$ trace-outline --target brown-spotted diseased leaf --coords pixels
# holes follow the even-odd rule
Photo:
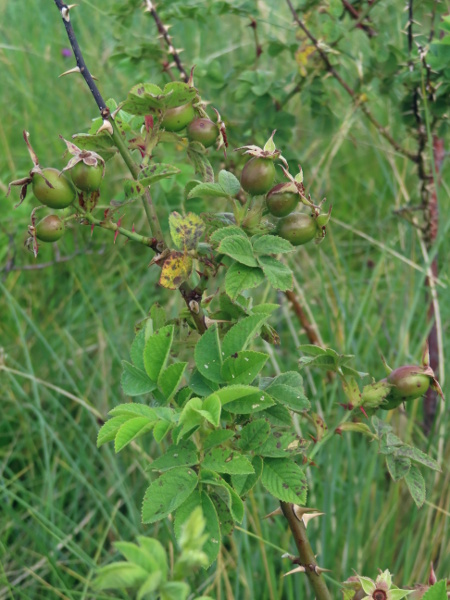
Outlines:
[[[145,185],[137,181],[133,180],[126,179],[124,182],[124,188],[125,198],[128,200],[136,198],[143,194],[145,191]]]
[[[187,250],[196,249],[199,242],[205,230],[205,226],[202,219],[194,213],[188,213],[184,216],[177,212],[173,212],[169,217],[169,224],[171,236],[174,243],[177,248]]]
[[[159,282],[161,286],[170,289],[177,289],[182,283],[188,279],[192,271],[193,265],[193,259],[188,255],[181,252],[172,251],[165,260],[163,265]]]

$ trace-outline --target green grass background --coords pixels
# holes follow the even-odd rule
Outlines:
[[[26,128],[43,166],[64,166],[60,137],[87,130],[97,111],[81,77],[57,77],[74,63],[61,54],[67,43],[58,12],[50,0],[0,2],[0,93],[3,115],[0,124],[0,345],[4,367],[0,374],[2,417],[0,424],[0,598],[132,598],[123,593],[93,594],[90,586],[96,567],[119,557],[112,544],[117,539],[132,541],[140,534],[154,535],[177,550],[169,523],[148,527],[140,524],[140,505],[148,481],[144,470],[147,454],[159,453],[157,446],[144,440],[139,451],[129,448],[116,457],[111,446],[95,449],[99,419],[124,398],[120,388],[121,360],[127,358],[135,324],[157,299],[175,316],[180,307],[179,298],[158,288],[156,270],[146,268],[151,257],[142,249],[119,239],[114,246],[107,232],[73,229],[56,248],[42,248],[36,263],[46,268],[29,269],[36,261],[23,247],[32,199],[13,210],[18,190],[5,199],[8,181],[25,176],[31,166],[21,134]],[[297,95],[289,103],[289,158],[302,163],[307,187],[316,199],[326,195],[334,213],[325,243],[301,248],[291,260],[298,291],[325,344],[356,357],[357,368],[382,378],[381,351],[392,366],[419,361],[428,330],[424,300],[424,258],[416,231],[392,211],[418,196],[418,182],[413,165],[395,153],[336,87],[331,122],[312,115]],[[392,570],[399,585],[425,580],[431,560],[442,578],[450,571],[449,517],[450,511],[448,409],[439,403],[437,424],[426,439],[421,431],[422,401],[387,416],[402,438],[428,452],[443,464],[443,473],[426,472],[427,504],[417,511],[403,484],[391,484],[377,450],[354,434],[335,438],[317,458],[317,468],[309,469],[309,503],[327,514],[307,528],[321,565],[328,568],[333,597],[341,597],[336,584],[356,571],[375,577],[378,568]],[[236,100],[238,69],[253,68],[254,42],[247,20],[233,14],[205,21],[173,19],[173,33],[186,65],[198,64],[197,86],[227,120],[232,147],[267,139],[277,112],[263,113],[242,95]],[[294,547],[282,518],[262,520],[277,504],[260,486],[246,502],[246,520],[224,547],[216,566],[192,579],[193,589],[220,598],[312,598],[302,575],[281,578],[291,565],[281,555]],[[151,19],[133,21],[133,29],[117,28],[107,13],[112,3],[81,1],[72,18],[87,60],[105,96],[122,100],[130,86],[145,79],[161,84],[168,80],[154,61],[113,61],[114,34],[130,46],[156,34]],[[282,338],[282,347],[274,348],[268,374],[297,366],[297,346],[308,341],[284,297],[264,288],[257,295],[281,303],[273,321]],[[448,267],[449,181],[447,161],[439,194],[441,208],[439,240],[441,335],[447,341],[450,319]],[[314,406],[334,427],[343,395],[337,383],[327,383],[318,372],[305,372],[306,391]],[[260,40],[296,38],[286,9],[269,1],[259,3]],[[262,55],[259,69],[286,94],[291,88],[296,64]],[[102,193],[103,202],[120,197],[124,168],[113,158]],[[181,188],[166,186],[155,193],[162,220],[178,203]],[[402,136],[395,109],[372,93],[378,118]],[[145,222],[137,206],[128,211],[123,224],[145,232]],[[389,22],[389,35],[402,39],[403,15],[400,8]],[[385,26],[388,1],[381,1],[374,16]],[[446,391],[449,372],[445,360],[439,375]],[[239,171],[238,158],[230,152],[227,167]],[[171,161],[183,161],[183,153],[171,150]],[[189,179],[191,168],[185,167],[182,176]],[[45,266],[70,255],[70,260]]]

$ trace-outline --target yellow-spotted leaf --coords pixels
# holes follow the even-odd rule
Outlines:
[[[169,224],[171,237],[176,247],[180,249],[184,249],[188,250],[196,248],[205,230],[205,226],[202,219],[194,213],[188,213],[184,216],[177,212],[173,212],[169,217]]]
[[[170,289],[177,289],[182,283],[188,279],[192,271],[193,265],[193,259],[188,255],[181,252],[172,251],[164,261],[159,282],[161,286]]]

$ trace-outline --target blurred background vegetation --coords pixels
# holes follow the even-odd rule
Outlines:
[[[117,558],[113,540],[133,540],[143,532],[176,547],[170,523],[156,527],[140,525],[140,504],[147,482],[145,455],[160,452],[155,444],[144,440],[139,451],[128,449],[117,457],[111,447],[95,448],[100,419],[124,398],[120,388],[121,359],[127,359],[135,322],[144,317],[152,302],[161,301],[174,317],[180,309],[180,298],[157,287],[158,270],[146,269],[151,257],[143,247],[111,238],[109,232],[78,227],[71,230],[55,248],[42,246],[37,261],[23,246],[33,201],[30,196],[16,211],[17,189],[6,199],[8,182],[26,175],[31,166],[21,132],[28,130],[42,166],[64,167],[62,137],[88,130],[97,110],[81,76],[57,77],[74,65],[58,11],[51,0],[0,2],[0,95],[5,118],[0,120],[0,383],[2,410],[0,425],[0,598],[127,598],[121,593],[91,595],[90,586],[96,567]],[[390,146],[325,69],[304,36],[300,35],[284,2],[176,1],[158,6],[187,70],[196,65],[195,82],[203,97],[219,110],[228,127],[230,147],[228,157],[212,152],[213,164],[239,173],[244,161],[231,150],[245,144],[262,144],[276,128],[276,141],[293,168],[303,165],[306,187],[316,201],[326,196],[334,211],[325,243],[301,248],[290,261],[296,273],[296,293],[325,345],[356,356],[356,368],[382,378],[381,352],[392,366],[418,362],[429,330],[424,286],[426,261],[417,230],[393,211],[419,203],[420,187],[416,166]],[[425,580],[431,560],[441,578],[450,570],[450,471],[426,473],[428,501],[419,512],[403,486],[391,484],[381,460],[365,439],[349,434],[335,439],[309,472],[309,503],[327,514],[307,528],[321,565],[331,569],[331,585],[357,572],[375,577],[377,568],[392,570],[399,585]],[[370,14],[374,36],[356,26],[341,2],[302,1],[295,4],[310,27],[326,44],[332,61],[346,82],[364,96],[374,115],[402,145],[415,153],[417,141],[406,110],[414,75],[394,77],[399,64],[408,59],[404,2],[374,1]],[[123,100],[131,86],[144,80],[162,84],[170,79],[160,66],[167,58],[153,22],[138,1],[100,3],[80,0],[71,17],[87,62],[105,97]],[[246,501],[246,519],[225,545],[216,566],[193,577],[193,589],[220,598],[310,598],[302,575],[281,578],[290,565],[280,555],[294,549],[284,520],[261,520],[277,504],[260,486]],[[430,435],[422,433],[422,400],[386,416],[403,437],[448,466],[450,449],[445,437],[450,415],[442,403]],[[271,350],[270,374],[297,367],[297,346],[309,341],[286,298],[265,288],[257,296],[281,303],[273,322],[283,342]],[[450,212],[448,198],[450,179],[447,159],[442,168],[438,254],[442,338],[448,339],[450,316],[448,265]],[[181,149],[166,146],[163,159],[183,169],[177,180],[155,185],[153,192],[162,220],[183,202],[183,185],[194,174]],[[306,389],[314,407],[333,427],[344,398],[338,384],[315,372],[305,372]],[[100,202],[122,198],[121,182],[127,174],[117,158],[110,160]],[[144,233],[145,218],[133,204],[122,223]],[[424,43],[430,30],[429,3],[424,1],[421,31]],[[438,93],[432,124],[443,114],[447,100]],[[450,373],[444,361],[439,374],[445,394]],[[444,0],[433,17],[435,25],[450,6]],[[445,120],[435,129],[449,147]],[[353,3],[358,10],[365,10],[366,2]]]

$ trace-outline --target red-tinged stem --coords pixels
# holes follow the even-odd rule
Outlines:
[[[316,600],[331,600],[331,596],[324,579],[320,572],[320,568],[316,561],[315,555],[309,541],[304,523],[298,518],[293,509],[293,505],[285,502],[280,502],[282,511],[288,523],[294,538],[299,555],[295,563],[304,567],[306,575],[316,595]]]

